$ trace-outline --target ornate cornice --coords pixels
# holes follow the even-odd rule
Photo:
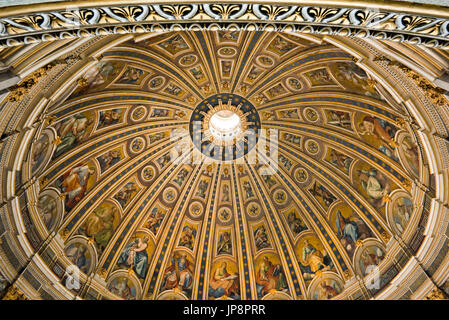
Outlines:
[[[329,1],[322,4],[317,2],[279,5],[266,4],[262,0],[257,3],[225,3],[156,4],[147,0],[131,5],[120,5],[112,1],[113,5],[89,3],[81,1],[68,4],[41,5],[38,12],[31,12],[24,7],[14,7],[2,14],[0,21],[0,47],[5,47],[37,42],[97,35],[179,30],[226,28],[231,27],[236,29],[253,30],[270,30],[341,35],[359,37],[368,37],[421,44],[433,47],[449,47],[449,11],[443,8],[438,12],[434,7],[405,5],[393,2],[389,4],[368,2],[357,5],[353,2],[334,1],[334,6]]]

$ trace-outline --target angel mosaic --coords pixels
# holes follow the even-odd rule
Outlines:
[[[345,207],[344,209],[342,208],[337,209],[335,215],[335,228],[337,232],[337,235],[341,242],[343,246],[346,250],[351,257],[356,249],[356,243],[365,239],[369,237],[374,237],[371,231],[361,218],[354,214],[350,208]]]
[[[351,165],[354,161],[354,159],[342,153],[331,148],[330,148],[328,152],[328,154],[325,160],[337,168],[341,170],[347,174],[349,174],[349,172]]]
[[[159,42],[159,46],[163,48],[169,52],[173,55],[178,53],[188,48],[188,46],[183,37],[179,35],[176,35],[172,37],[160,43]]]
[[[178,172],[176,176],[173,180],[179,187],[182,187],[185,180],[189,174],[189,171],[187,169],[183,168]]]
[[[351,114],[348,112],[337,110],[326,110],[327,120],[327,124],[328,124],[345,129],[352,129],[352,125]]]
[[[148,218],[143,227],[148,229],[155,235],[156,235],[158,231],[165,216],[165,212],[161,209],[156,206],[151,210],[151,211]]]
[[[146,74],[143,70],[129,66],[128,66],[123,74],[117,81],[117,83],[122,84],[138,84],[143,76]]]
[[[70,245],[64,250],[67,257],[73,264],[77,266],[80,271],[87,274],[93,261],[89,251],[85,243],[81,243],[77,242]]]
[[[315,181],[313,185],[309,190],[310,193],[323,205],[327,208],[338,199],[325,187],[316,181]]]
[[[257,250],[261,250],[265,248],[271,247],[271,243],[270,242],[264,225],[262,225],[260,226],[255,228],[254,232],[253,230],[255,245],[257,249]]]
[[[304,280],[308,281],[313,279],[316,275],[318,271],[327,271],[333,269],[333,263],[326,251],[320,246],[315,242],[319,241],[315,238],[310,239],[308,238],[299,244],[299,250],[298,254],[300,255],[299,263],[300,268],[303,274]]]
[[[58,212],[57,211],[57,205],[56,201],[57,201],[55,198],[48,194],[43,194],[39,196],[37,207],[39,215],[44,223],[45,227],[46,225],[47,230],[52,230],[56,220]]]

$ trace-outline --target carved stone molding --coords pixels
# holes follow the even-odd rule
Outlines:
[[[414,81],[414,82],[425,94],[432,104],[439,106],[447,105],[448,101],[444,95],[446,91],[443,89],[436,86],[431,82],[427,79],[415,71],[401,63],[397,61],[393,61],[385,57],[379,57],[374,59],[374,61],[385,61],[390,66],[394,66],[398,68],[405,73],[407,77]]]
[[[361,37],[370,37],[421,44],[433,47],[449,47],[449,19],[435,16],[434,11],[424,9],[422,14],[394,12],[394,5],[391,9],[365,8],[351,8],[324,6],[296,5],[249,4],[241,3],[227,4],[213,3],[191,4],[156,4],[136,3],[135,5],[90,7],[72,5],[69,9],[64,9],[20,15],[4,16],[0,19],[0,47],[5,47],[51,40],[97,35],[179,30],[226,28],[249,30],[270,30],[328,34]]]

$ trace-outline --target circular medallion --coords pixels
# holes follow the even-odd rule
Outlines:
[[[260,215],[261,211],[260,206],[259,204],[255,202],[251,202],[247,207],[247,211],[248,215],[254,218],[258,217]]]
[[[301,167],[297,169],[294,175],[295,179],[300,183],[302,183],[306,182],[308,178],[308,174],[307,170]]]
[[[218,54],[223,57],[232,57],[236,55],[237,54],[237,50],[235,48],[229,47],[223,47],[218,50]]]
[[[302,85],[300,81],[298,79],[293,77],[289,77],[286,82],[288,88],[294,91],[300,91],[302,89]]]
[[[143,119],[146,115],[147,113],[147,109],[145,106],[141,105],[139,105],[132,111],[131,115],[131,119],[134,121],[139,121]]]
[[[287,200],[287,195],[285,191],[283,190],[276,190],[273,195],[273,197],[276,203],[280,204],[284,204]]]
[[[132,152],[134,153],[138,153],[142,151],[145,147],[146,142],[145,142],[144,138],[140,137],[136,137],[131,143],[130,147]]]
[[[145,166],[141,172],[141,176],[144,181],[148,182],[152,180],[153,180],[154,176],[155,176],[155,172],[156,172],[154,167],[150,165],[150,166]]]
[[[303,112],[306,119],[307,120],[311,122],[315,122],[319,120],[319,116],[316,110],[312,108],[305,108]]]
[[[274,65],[274,61],[271,57],[264,55],[257,57],[256,62],[263,67],[272,67]]]
[[[163,199],[168,203],[172,203],[176,200],[177,196],[177,191],[176,189],[172,187],[169,187],[165,189],[163,193]]]
[[[165,78],[161,76],[157,76],[150,80],[148,85],[150,90],[156,90],[162,87],[165,82]]]
[[[187,54],[180,58],[179,63],[183,66],[185,67],[193,65],[198,59],[198,57],[196,55],[192,54]]]
[[[221,208],[218,212],[218,217],[221,223],[226,223],[230,221],[232,216],[232,214],[231,209],[224,207],[226,208]]]
[[[191,216],[196,218],[201,216],[201,215],[203,211],[203,206],[200,202],[196,201],[192,203],[191,203],[189,207],[189,212]]]
[[[306,145],[306,149],[309,153],[314,155],[318,153],[319,153],[320,149],[318,143],[316,141],[312,140],[308,140],[305,145]]]
[[[208,157],[218,161],[231,161],[242,157],[255,147],[257,143],[260,126],[260,118],[258,113],[252,103],[240,96],[233,94],[217,94],[202,101],[195,109],[191,116],[189,128],[191,138],[195,147]]]

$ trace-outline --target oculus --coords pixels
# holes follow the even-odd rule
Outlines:
[[[216,94],[204,100],[198,104],[191,116],[189,128],[191,138],[195,147],[208,157],[218,161],[231,161],[242,157],[252,150],[257,143],[260,127],[260,117],[254,106],[246,99],[238,95],[232,94]]]

